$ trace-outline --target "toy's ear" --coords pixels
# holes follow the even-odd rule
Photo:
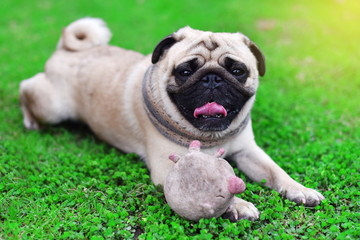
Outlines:
[[[180,157],[180,156],[174,153],[170,155],[169,158],[169,159],[175,163],[177,163],[179,161]]]
[[[214,156],[217,158],[220,158],[225,152],[226,151],[222,148],[218,149],[218,150],[215,154],[214,152]]]
[[[164,54],[164,52],[177,42],[177,41],[173,35],[173,34],[166,37],[161,41],[158,44],[155,48],[152,55],[152,63],[154,64],[158,62],[163,54]]]
[[[200,141],[196,140],[195,140],[191,142],[189,146],[189,151],[191,152],[195,151],[198,152],[200,151],[200,147],[201,145]]]

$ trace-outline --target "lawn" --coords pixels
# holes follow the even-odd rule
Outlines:
[[[250,239],[360,239],[360,74],[359,67],[360,45],[360,1],[354,0],[285,1],[275,0],[184,1],[148,0],[126,1],[91,1],[1,0],[0,30],[0,163],[0,239]],[[267,73],[261,80],[256,102],[252,114],[255,135],[258,143],[270,156],[296,180],[308,187],[318,189],[327,199],[315,208],[305,208],[282,198],[279,194],[247,179],[242,173],[236,172],[248,185],[241,197],[254,203],[261,212],[260,220],[253,222],[245,220],[235,223],[220,218],[203,220],[197,223],[182,219],[170,209],[160,188],[153,185],[143,162],[135,154],[124,154],[97,139],[85,125],[68,123],[57,126],[44,126],[41,131],[28,131],[23,127],[18,91],[20,81],[42,71],[45,63],[54,50],[63,27],[75,20],[84,16],[101,17],[107,22],[113,33],[112,44],[149,54],[162,38],[186,24],[203,30],[242,32],[250,37],[264,52],[267,62]]]

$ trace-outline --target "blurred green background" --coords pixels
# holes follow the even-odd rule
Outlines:
[[[360,238],[359,229],[360,132],[359,128],[360,76],[358,67],[360,54],[360,0],[299,0],[289,1],[273,0],[175,1],[155,0],[119,1],[81,0],[77,1],[19,0],[1,0],[0,5],[0,57],[0,239],[132,239],[185,239],[189,238],[202,239],[266,238],[285,239],[314,238],[325,239]],[[260,220],[253,223],[245,220],[235,224],[222,219],[203,220],[199,223],[193,223],[180,218],[167,206],[161,189],[153,187],[145,166],[136,156],[129,154],[124,155],[101,142],[83,125],[64,124],[56,127],[45,126],[40,132],[25,131],[17,95],[20,81],[43,71],[45,62],[54,51],[62,29],[73,21],[86,16],[104,18],[113,33],[111,44],[149,54],[162,38],[186,25],[203,30],[226,32],[241,32],[250,37],[262,50],[266,57],[267,71],[261,82],[252,116],[256,138],[259,145],[296,180],[323,193],[327,200],[321,205],[313,209],[298,206],[282,198],[276,193],[248,180],[242,173],[237,172],[247,183],[248,189],[242,196],[245,200],[252,201],[262,213]]]

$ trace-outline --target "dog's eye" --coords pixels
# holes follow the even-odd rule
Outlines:
[[[234,60],[228,57],[225,60],[225,67],[229,73],[231,73],[237,80],[241,82],[245,82],[248,77],[249,73],[249,71],[245,64]]]
[[[184,84],[197,70],[198,68],[197,60],[196,58],[186,62],[185,62],[176,67],[173,71],[173,75],[175,76],[175,81],[180,85]]]
[[[242,69],[233,69],[232,72],[232,74],[236,76],[240,76],[244,74],[246,72]]]
[[[246,76],[248,73],[248,71],[245,65],[241,63],[236,62],[234,63],[233,63],[229,70],[229,71],[233,76],[238,77],[246,77]]]
[[[191,75],[192,73],[192,71],[190,70],[184,69],[186,70],[181,70],[179,73],[180,75],[186,77]]]

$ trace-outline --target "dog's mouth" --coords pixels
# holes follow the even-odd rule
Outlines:
[[[195,119],[203,118],[204,119],[214,118],[218,119],[223,118],[227,116],[227,111],[222,105],[215,102],[208,102],[202,106],[195,109],[193,114]]]
[[[235,118],[240,111],[242,107],[234,106],[225,106],[218,102],[214,101],[209,101],[204,104],[200,104],[200,107],[191,108],[191,106],[186,107],[183,105],[178,105],[179,109],[182,113],[184,117],[190,121],[195,127],[202,131],[222,131],[226,129],[230,125],[231,121]]]

